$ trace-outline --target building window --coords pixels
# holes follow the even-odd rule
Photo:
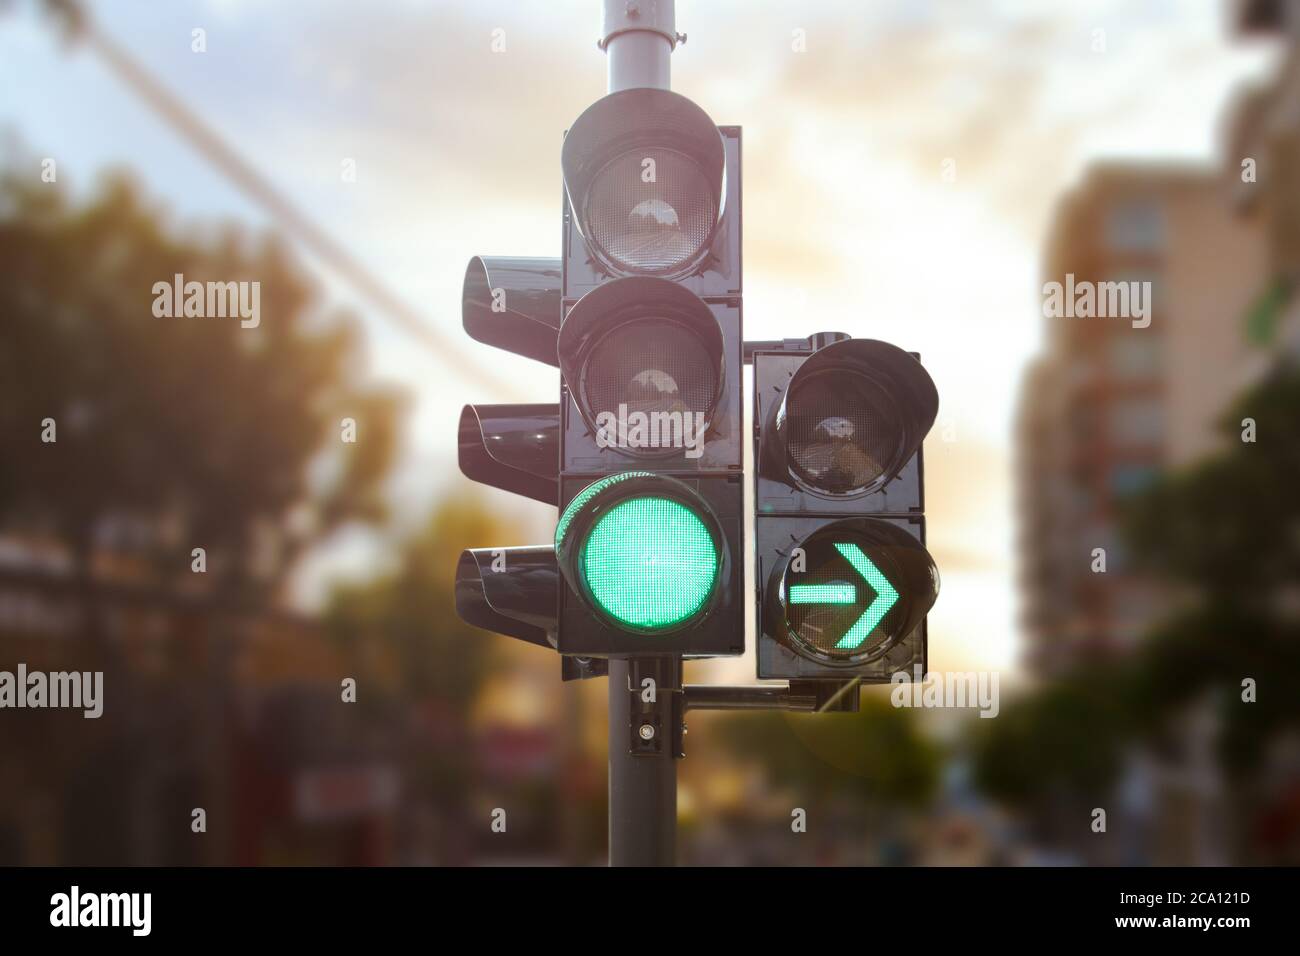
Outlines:
[[[1108,365],[1111,378],[1117,381],[1128,383],[1144,381],[1157,378],[1160,374],[1163,353],[1161,340],[1158,335],[1149,334],[1148,330],[1119,330],[1112,336],[1108,345]]]
[[[1158,477],[1160,470],[1158,466],[1150,464],[1123,463],[1112,466],[1109,472],[1108,486],[1112,495],[1117,498],[1125,498],[1144,490]]]
[[[1161,401],[1151,398],[1117,400],[1111,403],[1109,411],[1109,430],[1111,443],[1124,446],[1151,446],[1158,447],[1162,444],[1165,433],[1165,410]]]
[[[1157,202],[1150,200],[1128,200],[1111,206],[1106,224],[1106,242],[1113,250],[1136,252],[1156,252],[1162,249],[1165,243],[1165,219],[1163,210]]]

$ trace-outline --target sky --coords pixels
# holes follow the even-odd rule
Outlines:
[[[1014,669],[1017,661],[1012,426],[1021,374],[1041,342],[1039,257],[1054,205],[1091,163],[1104,160],[1214,161],[1222,117],[1243,83],[1268,75],[1276,50],[1231,36],[1218,0],[807,2],[678,0],[678,30],[689,38],[673,55],[673,88],[699,103],[720,124],[743,126],[745,337],[792,338],[828,328],[889,341],[920,353],[942,396],[939,423],[926,445],[929,541],[944,580],[931,620],[932,667]],[[470,342],[460,328],[459,299],[465,263],[473,254],[559,255],[560,135],[605,88],[605,57],[594,45],[601,17],[598,1],[291,0],[118,0],[89,4],[101,27],[257,169],[445,336],[446,349],[422,349],[303,252],[333,301],[356,307],[366,325],[371,373],[413,393],[406,454],[392,487],[404,513],[414,516],[446,494],[473,488],[457,471],[453,435],[462,402],[554,399],[556,371]],[[56,158],[62,181],[81,192],[106,168],[128,166],[179,225],[222,218],[274,229],[275,223],[161,121],[86,50],[64,44],[29,1],[0,7],[0,129],[16,132],[31,155]],[[346,533],[305,577],[305,598],[319,597],[330,579],[366,573],[383,560],[386,542]],[[531,541],[546,540],[555,511],[486,491]],[[489,375],[466,375],[463,355],[473,355]],[[205,30],[206,53],[191,49],[194,29]],[[341,181],[343,161],[355,161],[356,182]]]

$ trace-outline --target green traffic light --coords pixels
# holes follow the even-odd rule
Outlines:
[[[855,541],[833,527],[815,533],[801,545],[805,557],[798,570],[787,565],[781,593],[791,636],[808,648],[837,662],[885,648],[907,630],[893,613],[901,604],[906,611],[904,578],[898,564],[898,554],[891,555],[892,545],[883,546],[866,535]]]
[[[856,650],[876,628],[899,599],[899,592],[857,544],[836,542],[834,546],[840,553],[868,583],[878,596],[835,646],[839,649]]]
[[[592,598],[614,620],[636,630],[659,631],[671,628],[697,615],[716,588],[720,560],[711,532],[699,515],[681,503],[666,497],[642,496],[625,499],[599,518],[586,537],[580,561],[580,571]]]

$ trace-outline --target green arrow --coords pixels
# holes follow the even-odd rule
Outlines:
[[[790,604],[854,604],[857,599],[855,585],[838,583],[815,585],[791,585],[790,590]]]
[[[853,625],[835,645],[837,649],[854,650],[862,644],[898,600],[899,594],[884,575],[856,544],[835,543],[835,547],[839,552],[867,582],[876,593],[876,598]]]

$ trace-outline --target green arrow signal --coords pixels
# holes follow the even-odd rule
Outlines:
[[[836,582],[832,584],[812,585],[791,585],[790,590],[790,604],[854,604],[857,599],[855,585]]]
[[[867,582],[876,593],[876,598],[852,626],[835,645],[837,649],[854,650],[862,644],[899,599],[899,594],[886,577],[855,543],[837,543],[833,545],[840,553]]]

